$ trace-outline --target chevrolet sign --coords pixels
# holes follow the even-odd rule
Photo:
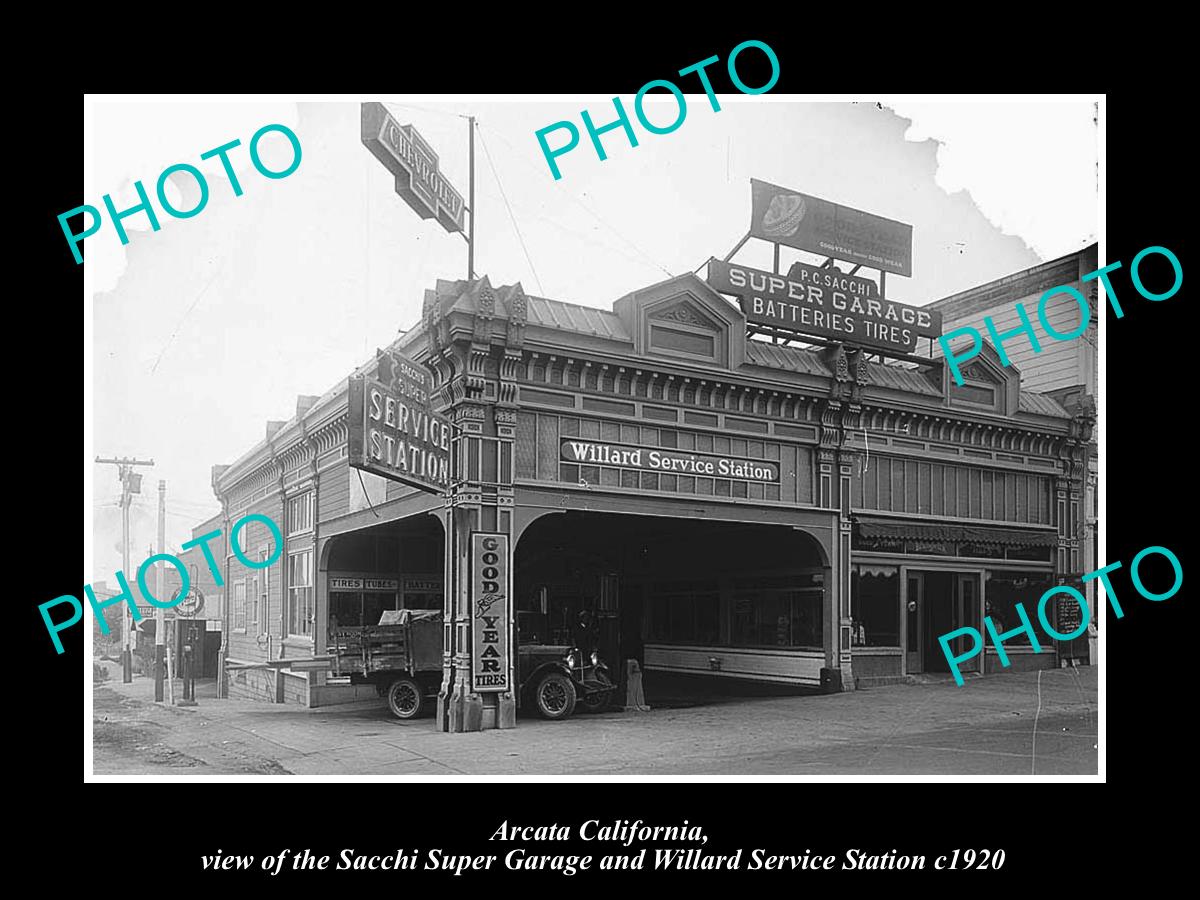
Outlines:
[[[395,177],[396,191],[422,219],[436,218],[445,230],[452,233],[464,231],[465,205],[463,198],[438,170],[438,156],[411,125],[399,125],[381,103],[369,102],[361,105],[361,139],[363,144]]]

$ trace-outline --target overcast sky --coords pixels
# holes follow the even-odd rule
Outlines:
[[[151,196],[159,173],[172,163],[189,162],[204,171],[211,191],[207,208],[188,220],[159,215],[161,230],[152,232],[142,214],[125,220],[131,243],[123,248],[109,222],[85,243],[87,284],[94,312],[94,428],[85,455],[154,457],[133,512],[132,558],[135,568],[155,539],[158,478],[168,480],[168,545],[178,547],[193,526],[220,509],[210,489],[211,465],[231,462],[264,437],[266,420],[291,418],[298,394],[321,394],[419,317],[423,291],[437,279],[466,277],[466,242],[418,216],[395,194],[392,176],[360,143],[358,103],[95,101],[90,106],[84,202],[100,207],[107,192],[119,211],[137,204],[131,182],[139,178]],[[476,154],[476,270],[497,285],[520,281],[528,293],[603,308],[632,290],[690,270],[727,253],[749,228],[751,176],[914,225],[913,276],[888,278],[888,297],[919,305],[1079,249],[1097,238],[1096,132],[1092,102],[808,103],[780,97],[723,97],[717,113],[702,95],[688,97],[688,115],[678,131],[660,137],[638,129],[639,147],[630,147],[619,129],[603,136],[609,159],[599,161],[587,140],[558,160],[563,178],[553,180],[533,133],[588,108],[597,124],[610,120],[611,99],[443,103],[434,98],[397,98],[387,105],[401,123],[412,123],[440,155],[441,168],[465,196],[468,179],[467,113],[480,122]],[[112,466],[94,466],[95,556],[85,577],[112,582],[120,561],[119,484]],[[300,167],[286,179],[268,180],[253,170],[246,147],[253,132],[271,122],[294,129],[304,150]],[[218,159],[201,162],[199,154],[237,138],[243,143],[229,154],[244,192],[235,198]],[[276,133],[261,143],[265,164],[282,170],[291,158],[286,140]],[[194,180],[177,175],[167,195],[182,209],[195,205]],[[770,269],[771,245],[752,240],[736,259]],[[670,122],[674,100],[657,111],[649,104],[651,121]],[[784,249],[783,261],[820,258]],[[523,250],[504,200],[505,196],[524,240]]]

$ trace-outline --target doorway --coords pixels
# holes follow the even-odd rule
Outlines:
[[[965,627],[980,629],[980,573],[936,570],[908,570],[905,578],[906,594],[904,599],[905,619],[905,658],[907,674],[950,672],[949,663],[939,641],[941,635]],[[956,656],[962,655],[969,648],[969,638],[965,635],[954,638],[950,643],[951,652]],[[966,662],[962,667],[964,671],[979,671],[982,654]]]

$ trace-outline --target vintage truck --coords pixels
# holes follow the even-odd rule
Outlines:
[[[437,695],[442,679],[443,623],[441,610],[385,610],[376,626],[337,627],[330,632],[328,651],[332,658],[332,675],[349,677],[353,684],[374,684],[378,693],[385,698],[392,713],[400,719],[415,719]],[[518,635],[518,705],[531,702],[543,719],[560,720],[571,716],[579,702],[589,712],[599,712],[607,706],[616,688],[607,667],[595,651],[585,653],[578,646],[542,643],[524,621]]]

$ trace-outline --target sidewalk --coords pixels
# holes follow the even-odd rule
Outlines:
[[[960,688],[952,684],[898,685],[831,695],[760,697],[640,713],[583,714],[556,724],[522,714],[517,729],[455,735],[436,731],[431,717],[401,723],[376,700],[315,709],[212,697],[213,683],[198,692],[200,706],[183,708],[153,703],[153,678],[122,685],[119,677],[95,688],[95,774],[360,774],[383,775],[526,774],[530,775],[811,774],[1094,774],[1097,770],[1097,669],[1085,667],[976,677]]]

